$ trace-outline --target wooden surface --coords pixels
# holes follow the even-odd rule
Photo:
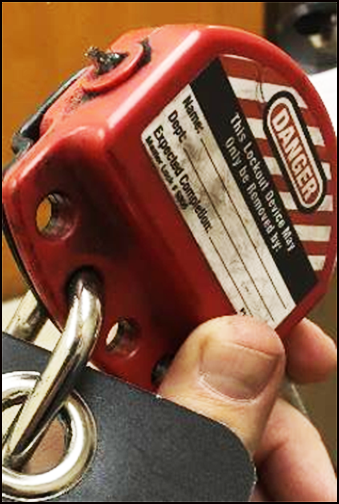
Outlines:
[[[185,23],[196,22],[210,24],[220,24],[236,26],[258,33],[262,33],[263,7],[262,2],[195,2],[62,2],[2,2],[3,24],[2,48],[3,62],[2,99],[3,103],[2,122],[2,163],[6,163],[11,157],[9,145],[12,134],[29,114],[69,75],[84,65],[84,53],[89,46],[96,45],[105,48],[109,43],[127,30],[138,27],[174,23]],[[2,297],[7,298],[22,292],[25,288],[3,240],[2,287]]]

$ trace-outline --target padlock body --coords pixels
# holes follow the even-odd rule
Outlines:
[[[93,360],[100,368],[148,389],[153,389],[152,377],[162,359],[172,357],[190,332],[199,324],[209,319],[239,312],[264,319],[283,336],[304,316],[326,290],[335,259],[336,228],[335,223],[335,136],[323,104],[305,75],[285,54],[264,40],[241,31],[222,27],[186,26],[168,26],[129,33],[113,44],[110,49],[128,54],[126,61],[106,75],[97,76],[92,66],[50,107],[41,124],[39,141],[8,170],[3,179],[3,209],[13,245],[31,283],[55,322],[62,328],[67,316],[67,287],[75,272],[85,267],[93,268],[102,277],[104,296],[104,326]],[[121,318],[130,320],[135,330],[113,349],[106,344],[110,329]],[[52,216],[49,226],[40,230],[36,221],[37,208],[51,194]],[[274,250],[274,233],[283,249]]]

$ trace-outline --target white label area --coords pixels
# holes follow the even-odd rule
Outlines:
[[[254,316],[266,321],[273,328],[277,327],[295,307],[295,303],[266,244],[226,161],[212,133],[191,87],[187,85],[167,107],[152,122],[143,133],[142,141],[159,173],[211,268],[231,303],[237,312]]]

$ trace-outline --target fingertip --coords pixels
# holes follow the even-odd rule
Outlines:
[[[336,345],[332,338],[325,334],[320,327],[308,319],[303,319],[291,332],[288,338],[285,339],[285,345],[287,357],[287,368],[289,376],[298,383],[303,383],[318,382],[326,380],[335,370],[337,366],[337,350]]]

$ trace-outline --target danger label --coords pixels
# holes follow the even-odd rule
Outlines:
[[[182,216],[225,293],[237,312],[258,317],[266,321],[274,328],[278,326],[318,281],[278,191],[250,126],[220,62],[216,60],[189,85],[184,88],[151,123],[142,134],[142,141]]]
[[[322,167],[312,151],[312,142],[306,129],[298,113],[298,107],[293,95],[286,92],[282,92],[275,96],[268,105],[265,124],[267,136],[276,154],[278,160],[290,183],[293,195],[300,210],[305,211],[312,210],[319,206],[324,197],[325,185],[325,176],[323,173]]]

